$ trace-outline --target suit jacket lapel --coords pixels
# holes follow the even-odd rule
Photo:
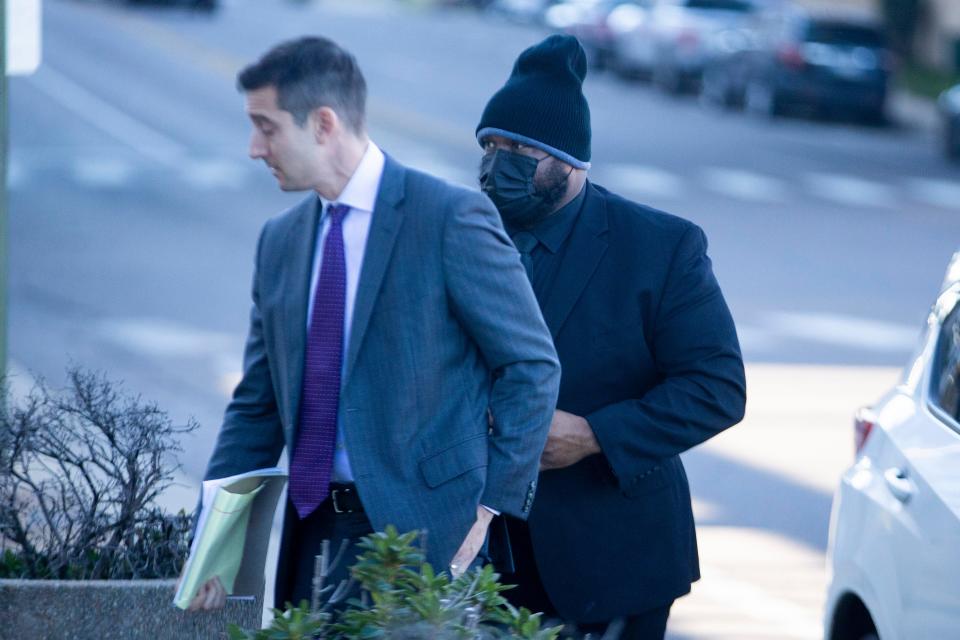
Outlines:
[[[283,336],[279,342],[283,347],[282,358],[286,361],[287,399],[284,408],[284,424],[290,432],[287,437],[292,436],[299,408],[305,354],[307,313],[314,255],[319,221],[321,214],[321,202],[315,193],[300,205],[302,210],[295,224],[291,226],[286,244],[290,249],[290,255],[284,258],[289,266],[282,286],[285,292],[284,318],[282,326]]]
[[[575,224],[555,281],[544,302],[542,309],[545,321],[555,340],[574,305],[580,297],[608,247],[608,243],[604,235],[607,230],[607,217],[605,201],[600,193],[588,182],[585,187],[588,190],[581,214]]]
[[[403,220],[403,210],[398,206],[403,199],[404,191],[404,168],[387,155],[365,249],[353,314],[350,341],[347,349],[345,375],[341,384],[345,385],[350,378],[368,326],[373,308],[389,263],[397,235]]]

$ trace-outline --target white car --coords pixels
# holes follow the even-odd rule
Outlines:
[[[939,296],[930,313],[918,350],[906,367],[900,383],[872,407],[861,409],[855,418],[856,460],[843,476],[833,502],[828,551],[829,586],[824,619],[824,637],[828,640],[931,640],[960,638],[960,251],[951,262]]]

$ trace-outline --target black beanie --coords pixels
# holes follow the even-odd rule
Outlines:
[[[589,108],[582,91],[582,84],[587,72],[585,52],[576,38],[566,35],[552,35],[540,43],[530,47],[520,54],[506,83],[488,102],[476,131],[478,141],[489,135],[497,135],[539,148],[579,169],[589,168],[591,153],[591,132]]]

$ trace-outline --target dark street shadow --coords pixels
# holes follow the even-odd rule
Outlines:
[[[781,475],[757,468],[704,449],[696,449],[683,455],[683,459],[694,497],[709,504],[711,508],[708,518],[697,518],[697,525],[711,525],[745,527],[770,531],[822,552],[826,551],[832,495],[797,483]]]

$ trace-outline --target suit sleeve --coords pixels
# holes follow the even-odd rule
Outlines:
[[[212,455],[205,474],[206,479],[225,477],[251,470],[276,465],[284,444],[284,439],[264,339],[263,321],[260,308],[259,274],[261,253],[267,229],[265,227],[258,244],[256,264],[252,289],[252,307],[250,315],[249,330],[244,351],[242,377],[225,411],[223,423]]]
[[[698,227],[691,226],[682,236],[672,258],[654,321],[651,341],[660,381],[640,397],[608,405],[586,416],[622,489],[626,491],[662,461],[685,451],[742,420],[746,397],[745,374],[733,320],[711,268],[705,235]]]
[[[493,423],[488,440],[488,463],[485,489],[480,501],[485,507],[525,519],[533,500],[541,455],[556,404],[560,377],[560,365],[549,333],[517,252],[504,231],[494,207],[484,196],[470,194],[454,207],[456,212],[446,218],[444,231],[443,264],[448,297],[453,313],[480,350],[493,376],[490,405]]]

